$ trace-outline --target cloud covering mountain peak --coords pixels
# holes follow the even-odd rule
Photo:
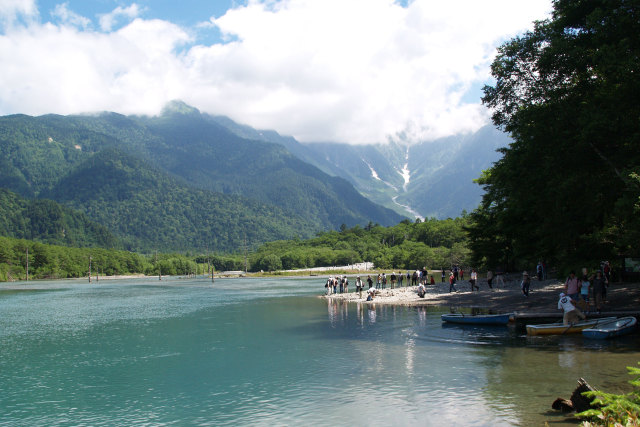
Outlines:
[[[130,2],[110,10],[76,11],[82,3],[67,2],[46,8],[46,2],[8,0],[0,8],[0,59],[4,65],[0,71],[0,114],[74,113],[107,110],[130,114],[158,114],[169,100],[180,99],[206,113],[226,115],[257,128],[272,128],[303,141],[330,141],[356,143],[375,143],[398,137],[408,141],[433,139],[454,134],[475,131],[488,122],[488,112],[479,104],[479,89],[489,78],[489,65],[500,42],[528,28],[550,10],[549,0],[514,2],[508,0],[435,2],[427,0],[416,0],[403,4],[390,0],[296,0],[231,2],[229,8],[213,16],[200,0],[191,21],[177,23],[157,15],[152,2],[145,6]]]

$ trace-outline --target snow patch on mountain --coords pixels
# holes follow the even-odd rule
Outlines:
[[[403,178],[404,183],[403,186],[403,191],[406,192],[407,190],[408,185],[410,181],[410,172],[408,168],[409,148],[408,146],[405,153],[405,163],[402,169],[398,172]]]
[[[371,172],[372,177],[377,180],[383,183],[391,188],[396,192],[398,191],[397,187],[396,187],[392,184],[381,179],[375,170],[371,165],[369,162],[368,162],[363,158],[360,159],[367,165]]]
[[[394,196],[392,199],[393,203],[399,206],[412,215],[416,218],[422,220],[420,221],[424,221],[425,218],[418,212],[411,208],[410,206],[402,204],[398,202],[397,201],[398,196]]]
[[[367,161],[362,158],[360,159],[367,165],[370,170],[371,174],[373,178],[379,181],[383,181],[381,179],[375,170]]]

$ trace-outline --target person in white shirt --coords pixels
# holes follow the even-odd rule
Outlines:
[[[471,285],[471,291],[475,290],[474,289],[474,288],[478,290],[479,292],[479,286],[477,283],[477,271],[474,269],[472,269],[471,272],[470,279],[469,281]]]
[[[563,293],[560,293],[560,297],[558,303],[558,309],[564,310],[563,323],[565,325],[574,324],[580,320],[584,320],[586,317],[579,309],[575,307],[574,302],[571,298]]]

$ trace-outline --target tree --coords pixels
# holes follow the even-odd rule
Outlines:
[[[262,260],[262,268],[266,271],[274,271],[282,269],[282,262],[279,256],[272,254],[267,254]]]
[[[491,67],[495,85],[485,87],[483,102],[492,110],[494,123],[513,137],[513,143],[500,150],[504,156],[477,181],[486,189],[480,207],[469,216],[472,222],[469,230],[474,259],[513,267],[516,261],[529,262],[542,258],[568,265],[578,261],[595,261],[631,251],[640,234],[634,206],[640,193],[640,185],[631,177],[640,170],[640,105],[637,101],[640,96],[640,10],[636,0],[555,0],[552,18],[535,24],[534,30],[503,44]]]

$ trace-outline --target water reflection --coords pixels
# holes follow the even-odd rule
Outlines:
[[[629,392],[625,366],[635,366],[640,358],[640,345],[637,334],[617,340],[604,342],[585,339],[580,335],[529,337],[513,325],[503,326],[462,325],[441,323],[440,315],[448,309],[436,307],[394,307],[371,304],[346,304],[356,313],[355,320],[341,314],[341,334],[332,336],[358,348],[367,361],[364,376],[377,378],[378,386],[384,387],[393,398],[397,386],[396,382],[382,380],[386,376],[399,379],[425,395],[441,397],[430,402],[429,413],[441,415],[443,420],[457,419],[451,424],[460,424],[460,415],[467,421],[465,410],[448,410],[464,401],[476,412],[465,424],[543,425],[547,422],[554,425],[575,425],[572,419],[551,410],[551,403],[558,397],[569,397],[575,387],[577,379],[582,377],[601,388],[611,388],[611,392]],[[484,421],[478,421],[478,414],[483,414]]]

